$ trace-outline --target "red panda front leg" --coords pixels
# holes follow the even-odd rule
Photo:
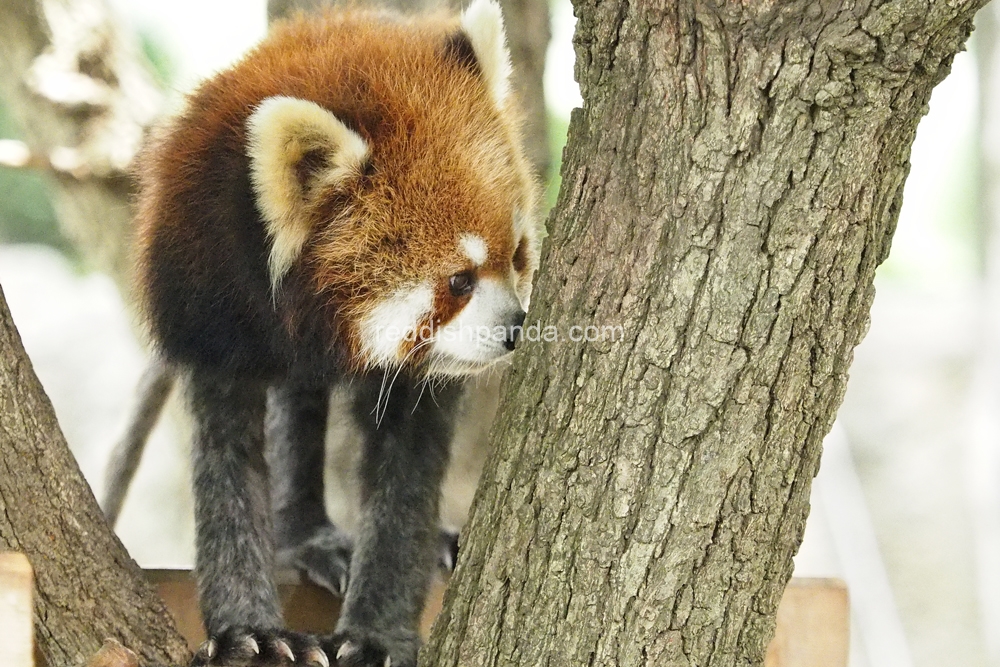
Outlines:
[[[346,592],[352,546],[351,538],[331,522],[326,511],[324,494],[325,442],[329,409],[330,391],[328,386],[289,380],[269,389],[266,424],[267,456],[275,521],[276,557],[278,568],[291,567],[303,573],[312,581],[341,597]]]
[[[265,385],[260,382],[197,370],[188,374],[186,392],[195,425],[193,461],[196,531],[196,567],[201,609],[208,638],[193,658],[193,666],[240,664],[250,666],[280,665],[292,662],[328,667],[329,660],[312,637],[283,630],[279,598],[273,578],[274,563],[268,476],[264,455]]]
[[[415,667],[420,644],[419,623],[429,583],[439,558],[440,531],[439,508],[442,481],[447,468],[458,400],[462,391],[462,381],[449,381],[429,391],[419,379],[399,376],[390,390],[383,389],[383,375],[379,373],[354,380],[353,418],[365,438],[359,469],[362,496],[360,521],[351,564],[351,575],[336,632],[324,649],[335,656],[338,667]]]

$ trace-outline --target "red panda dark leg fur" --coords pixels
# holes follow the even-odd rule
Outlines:
[[[307,664],[323,667],[325,656],[315,637],[283,629],[280,602],[273,577],[274,567],[271,502],[268,492],[268,472],[264,457],[265,385],[202,372],[194,372],[182,379],[195,427],[192,455],[196,527],[196,571],[201,611],[209,640],[196,653],[191,667],[219,664],[279,665],[298,655]],[[323,656],[310,662],[308,656]]]
[[[277,628],[283,623],[273,574],[274,566],[271,505],[268,490],[268,472],[264,456],[265,384],[196,371],[186,377],[186,392],[195,427],[192,453],[196,527],[196,566],[203,619],[210,636],[234,626]]]
[[[325,507],[324,473],[325,459],[325,446],[330,390],[328,386],[286,381],[271,388],[268,392],[266,426],[267,460],[271,478],[271,494],[274,513],[277,563],[279,568],[293,568],[305,574],[310,580],[341,596],[346,592],[351,556],[352,540],[329,520]]]
[[[422,382],[412,377],[400,377],[389,397],[382,397],[379,417],[373,409],[383,391],[381,374],[375,374],[355,383],[357,392],[353,407],[354,419],[365,437],[359,473],[362,487],[361,519],[351,562],[351,578],[331,650],[335,650],[340,665],[381,665],[390,655],[395,665],[415,666],[420,642],[417,630],[431,576],[439,556],[440,533],[438,520],[441,484],[447,467],[456,407],[463,390],[461,381],[449,381],[437,389],[433,398],[422,396]]]

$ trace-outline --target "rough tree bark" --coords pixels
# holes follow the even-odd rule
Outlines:
[[[529,342],[520,350],[493,430],[496,448],[485,471],[442,614],[420,663],[427,666],[530,665],[756,665],[761,663],[801,536],[822,443],[842,399],[853,349],[866,332],[875,268],[886,256],[898,213],[912,139],[934,85],[946,75],[983,2],[810,0],[778,2],[575,0],[577,70],[585,105],[572,116],[561,189],[528,321],[556,326],[564,337],[573,325],[622,325],[622,342]]]
[[[30,365],[0,290],[0,550],[16,550],[28,555],[36,574],[35,620],[38,645],[49,667],[80,666],[101,647],[105,638],[115,638],[138,653],[149,663],[181,664],[187,658],[187,649],[161,601],[110,529],[63,438],[50,403]]]

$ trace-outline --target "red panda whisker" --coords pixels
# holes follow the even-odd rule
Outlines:
[[[374,407],[372,413],[374,413],[376,422],[376,427],[379,423],[379,409],[385,389],[390,369],[386,368],[383,373],[383,376],[378,396]]]
[[[425,376],[421,381],[421,386],[420,391],[417,398],[411,411],[411,415],[414,414],[419,404],[424,392],[427,387],[429,380],[429,376]]]
[[[376,412],[376,428],[380,425],[382,419],[384,419],[388,404],[389,397],[396,380],[405,366],[408,359],[419,349],[432,343],[434,339],[428,339],[417,344],[411,349],[400,363],[390,383],[386,394],[386,398],[381,417]]]
[[[428,378],[430,381],[428,385],[429,394],[432,400],[435,404],[439,406],[439,403],[437,397],[434,392],[435,388],[434,383],[435,379],[432,375]]]

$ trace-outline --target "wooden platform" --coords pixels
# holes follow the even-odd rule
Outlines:
[[[834,579],[792,579],[784,594],[779,608],[776,633],[768,649],[764,667],[847,667],[849,646],[849,610],[847,590],[842,581]],[[300,582],[296,574],[288,573],[278,578],[287,624],[294,629],[323,633],[332,631],[339,609],[338,600],[325,590],[312,584]],[[193,580],[187,571],[171,570],[149,570],[148,574],[174,615],[180,630],[193,648],[205,640],[197,607]],[[422,629],[425,638],[442,603],[445,582],[436,581],[423,618]]]
[[[20,553],[0,553],[0,639],[0,667],[31,667],[33,660],[33,634],[32,629],[33,609],[32,605],[33,589],[33,580],[32,569],[27,558]]]
[[[278,573],[279,593],[281,597],[286,624],[292,629],[316,633],[332,633],[339,613],[339,600],[325,589],[308,582],[301,581],[297,573],[291,572]],[[198,646],[205,638],[197,603],[194,579],[188,570],[175,570],[153,569],[145,572],[155,586],[174,617],[178,629],[192,647]],[[433,586],[422,621],[422,632],[426,637],[443,601],[444,583],[439,581]]]
[[[764,667],[846,667],[848,663],[850,618],[848,592],[845,583],[840,579],[793,578],[787,586],[778,610],[776,632],[768,648]]]
[[[778,613],[776,634],[768,649],[764,667],[847,667],[849,642],[849,611],[847,590],[843,582],[833,579],[792,579],[784,594]],[[32,577],[29,563],[21,554],[0,554],[0,654],[0,667],[33,667],[32,620]],[[332,632],[339,608],[338,600],[322,588],[300,581],[296,573],[279,574],[279,587],[289,628],[320,633]],[[147,574],[176,620],[179,630],[194,648],[204,640],[193,577],[185,570],[147,570]],[[441,605],[445,583],[439,580],[433,587],[421,627],[426,636]]]

